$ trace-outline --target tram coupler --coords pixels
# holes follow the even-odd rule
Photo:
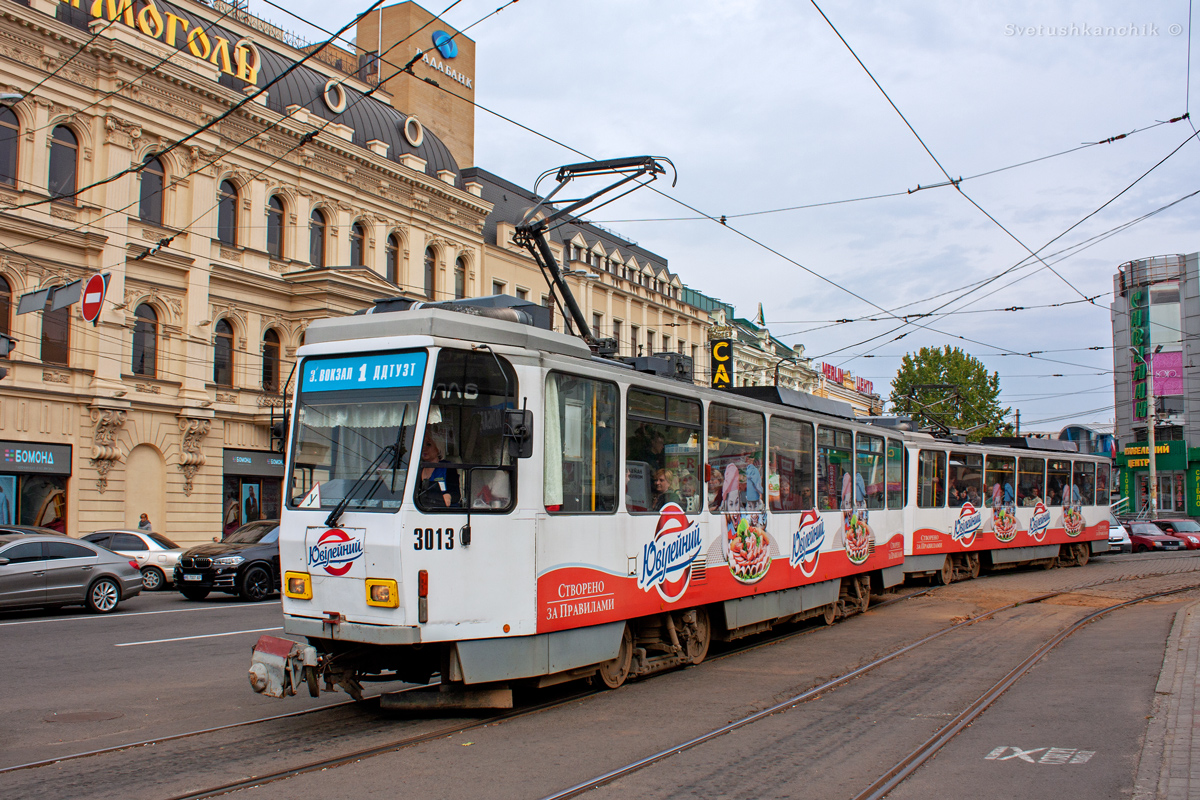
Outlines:
[[[262,634],[252,651],[252,657],[248,675],[251,686],[255,692],[271,697],[281,698],[296,695],[306,667],[316,668],[318,661],[317,651],[314,647],[290,640]]]
[[[487,685],[476,687],[466,687],[460,684],[442,684],[436,689],[420,689],[381,694],[380,699],[380,708],[388,710],[419,711],[446,710],[504,710],[513,708],[513,697],[511,688],[506,685]]]

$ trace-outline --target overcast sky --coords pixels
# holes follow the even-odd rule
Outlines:
[[[1061,277],[1036,261],[947,307],[974,311],[1075,301],[1100,295],[1096,302],[1016,312],[964,313],[929,319],[884,336],[897,324],[871,304],[902,313],[930,311],[968,286],[1030,261],[1030,255],[1121,192],[1195,133],[1188,121],[1153,126],[1188,111],[1188,2],[1175,0],[1135,7],[1126,2],[855,2],[826,0],[820,6],[935,156],[931,157],[815,7],[799,0],[521,0],[468,32],[477,43],[476,102],[597,159],[647,153],[669,157],[679,169],[678,185],[657,181],[666,197],[643,190],[599,212],[594,218],[662,256],[687,285],[735,305],[740,316],[751,317],[761,301],[771,332],[813,356],[872,380],[886,398],[901,355],[927,345],[959,344],[1001,375],[1002,403],[1021,410],[1022,428],[1056,430],[1070,421],[1112,423],[1110,292],[1116,267],[1133,258],[1200,251],[1200,195],[1106,238],[1093,239],[1199,190],[1200,142],[1190,142],[1111,204],[1040,253]],[[581,160],[579,155],[480,110],[476,122],[476,164],[526,187],[550,167]],[[349,21],[347,6],[303,0],[287,7],[332,29]],[[445,15],[450,25],[465,28],[500,5],[500,0],[464,0]],[[1136,135],[983,177],[971,177],[1148,127]],[[717,217],[786,258],[710,220],[660,221],[696,215],[670,197]],[[741,218],[735,215],[895,193],[900,195]],[[303,27],[256,0],[250,9],[293,30]],[[826,319],[885,317],[814,330]],[[907,191],[947,181],[937,162],[962,185]],[[1055,350],[1036,359],[998,354]],[[423,5],[436,14],[449,0]]]

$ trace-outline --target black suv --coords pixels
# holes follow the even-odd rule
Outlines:
[[[280,590],[279,520],[259,520],[242,526],[220,542],[198,545],[183,552],[174,571],[174,584],[185,597],[191,600],[202,600],[213,590],[239,595],[244,600],[254,602],[265,600],[271,593]]]

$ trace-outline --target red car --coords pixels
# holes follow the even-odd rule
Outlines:
[[[1160,528],[1152,522],[1135,522],[1130,525],[1130,536],[1134,553],[1154,551],[1181,551],[1185,549],[1185,543],[1182,539],[1167,534]]]
[[[1183,540],[1187,549],[1192,550],[1200,549],[1200,523],[1190,519],[1158,519],[1153,522],[1164,532]]]

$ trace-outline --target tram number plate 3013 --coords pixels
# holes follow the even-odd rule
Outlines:
[[[456,529],[452,527],[445,528],[417,528],[413,530],[414,537],[413,550],[453,550],[455,546],[455,537]]]

